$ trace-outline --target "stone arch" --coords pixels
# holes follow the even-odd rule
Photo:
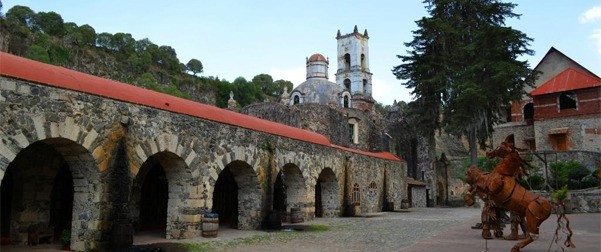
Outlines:
[[[71,230],[71,249],[82,251],[91,248],[104,246],[105,240],[98,241],[96,237],[100,236],[104,226],[103,222],[110,222],[110,220],[101,220],[101,215],[108,210],[106,203],[100,196],[103,192],[106,182],[100,175],[108,168],[109,154],[115,145],[103,140],[108,138],[98,133],[94,127],[89,127],[90,118],[85,116],[67,117],[57,120],[54,111],[50,117],[43,114],[29,114],[17,109],[2,115],[12,119],[11,125],[0,130],[0,185],[2,185],[4,174],[11,165],[21,162],[19,156],[30,147],[41,148],[43,153],[55,153],[50,156],[58,159],[63,159],[68,168],[63,168],[54,163],[56,169],[50,169],[48,174],[41,173],[35,175],[43,179],[46,187],[42,192],[37,185],[34,193],[45,199],[35,204],[41,208],[30,207],[27,198],[24,206],[20,207],[19,213],[14,213],[11,218],[17,215],[27,214],[27,220],[15,224],[15,230],[27,230],[26,226],[38,221],[43,222],[48,222],[51,215],[49,205],[51,200],[56,200],[56,194],[51,193],[54,187],[51,182],[59,174],[60,183],[66,183],[70,180],[73,186],[67,185],[63,189],[69,191],[69,186],[73,190]],[[28,184],[23,184],[21,188],[31,188]],[[13,173],[18,180],[21,175]],[[32,215],[28,212],[39,212]],[[60,169],[68,170],[60,173]],[[26,238],[18,238],[19,242]],[[31,190],[28,197],[31,198]]]
[[[274,210],[289,213],[291,208],[302,208],[306,205],[307,195],[306,180],[300,168],[296,164],[290,163],[286,163],[281,169],[277,176],[274,186]]]
[[[247,162],[239,160],[235,160],[228,163],[221,171],[213,186],[212,199],[212,211],[219,214],[220,223],[228,223],[231,227],[241,229],[255,229],[259,227],[261,223],[261,196],[258,178],[257,174],[251,165]]]
[[[136,230],[164,230],[166,239],[181,239],[194,237],[198,235],[189,232],[196,231],[194,227],[200,222],[200,209],[195,209],[199,211],[182,211],[182,209],[193,204],[190,195],[193,187],[192,178],[188,165],[184,159],[173,152],[167,151],[160,151],[150,156],[141,166],[134,179],[132,187],[132,221]]]
[[[333,170],[327,167],[320,172],[315,185],[315,217],[332,217],[339,216],[340,212],[340,188],[337,177]]]
[[[11,190],[13,194],[10,204],[10,230],[12,242],[18,244],[27,243],[27,229],[33,225],[55,225],[55,236],[64,230],[71,230],[71,241],[72,249],[82,251],[88,248],[97,246],[95,237],[102,231],[99,225],[102,213],[106,208],[99,195],[103,192],[104,182],[100,176],[99,168],[94,157],[100,155],[90,153],[84,146],[70,139],[62,137],[56,137],[35,141],[20,137],[25,135],[22,131],[19,135],[12,137],[17,144],[9,147],[2,145],[3,157],[7,159],[7,150],[17,150],[16,153],[2,169],[2,175],[7,174],[12,177],[6,179],[12,185],[1,185],[3,190]],[[68,210],[60,210],[57,205],[63,208]],[[60,135],[55,132],[50,135]],[[72,137],[77,139],[81,137]]]
[[[348,53],[347,52],[344,56],[344,68],[345,66],[344,70],[346,71],[349,71],[351,67],[351,55]]]

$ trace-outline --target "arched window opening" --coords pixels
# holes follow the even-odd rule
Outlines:
[[[364,70],[365,70],[366,66],[365,65],[365,55],[363,54],[361,54],[361,69]]]
[[[345,79],[344,81],[344,85],[345,89],[349,90],[350,93],[351,89],[351,83],[350,79]]]
[[[533,103],[528,103],[524,106],[523,111],[524,120],[529,121],[527,120],[532,120],[534,115],[534,107]]]
[[[350,66],[351,60],[350,53],[349,55],[348,53],[344,55],[345,70],[348,70],[346,71],[350,70]]]
[[[353,186],[351,201],[352,205],[358,206],[359,204],[360,206],[360,187],[358,183],[355,183]]]
[[[370,197],[371,196],[375,196],[377,193],[377,185],[373,180],[369,185],[368,188]]]
[[[559,108],[560,110],[567,109],[577,109],[577,98],[575,93],[571,92],[569,93],[562,93],[559,97]]]
[[[366,95],[367,93],[367,79],[363,79],[363,84],[362,88],[363,90],[363,94]]]
[[[293,104],[299,104],[300,103],[300,99],[298,95],[295,95],[293,99]]]
[[[343,107],[345,108],[349,108],[349,98],[346,94],[343,99]]]

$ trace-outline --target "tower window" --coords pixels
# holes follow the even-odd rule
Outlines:
[[[366,95],[367,93],[367,79],[363,79],[363,94]]]
[[[365,70],[366,66],[365,65],[365,55],[363,54],[361,54],[361,69],[364,70]]]
[[[346,94],[343,99],[343,107],[345,108],[349,108],[349,98]]]
[[[299,104],[300,103],[300,99],[298,95],[295,95],[293,99],[293,104]]]
[[[345,65],[345,70],[348,70],[346,71],[350,70],[351,59],[350,54],[349,55],[348,53],[344,55]]]
[[[572,92],[568,92],[570,93],[562,93],[559,97],[559,110],[568,109],[577,109],[577,103],[576,94]]]
[[[351,83],[350,79],[345,79],[344,81],[344,85],[347,90],[351,91]]]

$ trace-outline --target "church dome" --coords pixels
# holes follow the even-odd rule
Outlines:
[[[318,53],[316,53],[309,57],[310,58],[306,61],[309,62],[313,62],[320,61],[327,62],[327,59],[322,55]]]
[[[316,103],[326,105],[333,103],[337,104],[339,95],[344,90],[340,86],[335,83],[331,82],[326,79],[320,78],[313,78],[315,79],[310,79],[302,83],[294,89],[304,95],[303,103]]]

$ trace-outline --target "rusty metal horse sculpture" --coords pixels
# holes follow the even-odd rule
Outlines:
[[[525,239],[515,245],[511,251],[516,252],[530,243],[538,237],[540,224],[550,216],[552,207],[550,203],[544,198],[537,195],[527,190],[523,187],[512,177],[493,172],[494,173],[486,173],[474,167],[470,167],[467,172],[466,178],[466,182],[472,186],[475,192],[480,191],[484,192],[493,200],[496,205],[515,212],[521,216],[525,216],[525,220],[528,232]]]
[[[523,164],[527,164],[520,156],[512,143],[504,142],[495,152],[487,153],[489,157],[496,155],[504,158],[495,168],[492,173],[486,173],[475,167],[470,167],[467,172],[466,181],[471,186],[470,190],[471,194],[484,193],[494,202],[496,206],[512,211],[521,216],[525,217],[526,224],[528,232],[525,239],[515,245],[511,251],[514,252],[518,251],[533,241],[538,237],[540,224],[550,216],[552,207],[550,203],[545,199],[527,190],[514,179],[524,173],[521,168]],[[467,194],[467,199],[471,196]]]

